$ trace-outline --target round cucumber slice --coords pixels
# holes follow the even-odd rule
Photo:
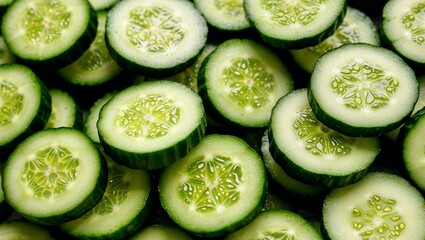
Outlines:
[[[222,43],[215,48],[202,63],[198,78],[198,85],[199,93],[204,100],[207,112],[213,119],[218,119],[222,122],[235,126],[250,127],[263,127],[267,125],[270,118],[271,111],[277,100],[284,95],[293,89],[293,80],[286,66],[277,55],[265,46],[248,39],[231,39]]]
[[[151,225],[142,229],[138,232],[130,237],[129,240],[144,240],[161,239],[165,240],[167,239],[180,240],[192,240],[192,238],[183,230],[176,226],[172,225]]]
[[[75,128],[52,128],[38,131],[27,138],[17,146],[6,161],[3,173],[3,180],[2,185],[6,201],[22,216],[34,222],[42,224],[55,225],[78,218],[91,209],[100,201],[105,190],[107,179],[106,162],[92,141],[84,134]]]
[[[177,73],[194,63],[197,57],[201,52],[207,40],[208,27],[204,18],[191,1],[179,0],[147,0],[143,1],[135,0],[128,0],[126,1],[120,1],[109,10],[106,25],[106,37],[108,46],[112,56],[116,59],[119,64],[129,71],[148,76],[159,77],[169,76]]]
[[[97,25],[97,18],[94,10],[87,0],[77,0],[73,1],[61,0],[14,0],[7,9],[2,19],[1,30],[5,41],[14,55],[27,63],[36,66],[61,67],[71,63],[78,59],[90,45],[95,38]]]
[[[44,226],[39,225],[32,222],[21,219],[17,219],[13,220],[9,220],[4,222],[0,224],[0,235],[2,239],[22,239],[43,240],[53,240],[55,239],[54,235],[47,230]]]
[[[324,235],[329,236],[329,239],[350,239],[354,240],[371,239],[399,239],[420,240],[425,239],[425,232],[423,228],[425,221],[425,200],[418,190],[412,186],[409,182],[399,176],[387,173],[373,172],[368,174],[361,180],[357,183],[334,190],[325,198],[323,206],[323,225]]]
[[[205,136],[201,142],[187,155],[164,169],[160,176],[158,186],[161,204],[174,222],[184,229],[198,236],[207,237],[222,236],[243,226],[252,221],[263,207],[266,191],[267,175],[260,156],[243,140],[234,136],[213,134]]]
[[[313,225],[303,217],[297,213],[285,210],[271,210],[262,212],[250,223],[242,228],[235,231],[226,236],[223,240],[238,240],[243,239],[247,240],[262,239],[299,239],[318,240],[322,240],[323,238]]]
[[[254,29],[256,29],[264,41],[273,46],[280,48],[293,49],[297,49],[319,44],[322,41],[331,35],[343,21],[346,11],[346,0],[330,0],[326,1],[306,0],[294,0],[290,1],[276,0],[245,0],[244,5],[247,17]]]
[[[201,98],[187,86],[173,81],[159,80],[143,82],[127,88],[114,95],[101,109],[97,125],[100,140],[107,154],[122,165],[132,168],[152,170],[162,168],[184,156],[195,146],[199,143],[206,130],[206,120],[205,113]]]
[[[348,136],[354,136],[371,137],[381,135],[402,125],[412,112],[419,96],[419,85],[414,72],[397,54],[385,48],[365,43],[355,43],[345,45],[327,52],[319,58],[312,73],[309,90],[309,101],[315,115],[323,124]]]
[[[83,130],[83,114],[82,110],[75,101],[73,97],[67,92],[63,90],[55,88],[48,89],[52,100],[52,110],[49,118],[44,128],[72,127],[73,127],[79,130]]]

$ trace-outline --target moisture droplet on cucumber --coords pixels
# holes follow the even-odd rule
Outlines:
[[[419,97],[419,84],[412,68],[393,52],[385,48],[364,43],[354,43],[345,45],[327,52],[319,58],[312,72],[309,89],[309,101],[313,111],[317,118],[328,127],[348,136],[356,136],[369,137],[378,136],[390,131],[402,125],[410,115]]]

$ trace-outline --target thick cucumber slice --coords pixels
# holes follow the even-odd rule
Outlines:
[[[379,46],[380,44],[380,36],[377,27],[370,17],[359,10],[351,7],[347,7],[347,11],[342,23],[331,36],[325,39],[320,43],[316,45],[300,49],[293,49],[289,51],[296,63],[309,73],[313,72],[314,65],[318,58],[326,52],[330,50],[338,47],[344,44],[363,42]]]
[[[411,185],[404,179],[396,175],[374,172],[367,175],[357,183],[334,190],[326,197],[323,207],[323,225],[324,235],[326,235],[331,239],[349,239],[353,240],[374,239],[398,239],[421,240],[425,239],[425,232],[423,228],[425,221],[425,202],[423,197],[416,188]]]
[[[73,62],[79,58],[89,46],[94,39],[96,34],[97,22],[96,14],[87,0],[15,0],[7,9],[3,17],[1,25],[1,31],[6,43],[9,47],[13,54],[28,64],[39,66],[58,67],[64,66]]]
[[[0,239],[8,240],[19,239],[26,240],[24,239],[39,240],[55,240],[54,236],[43,226],[27,221],[20,219],[11,220],[4,222],[0,224]]]
[[[271,210],[262,212],[250,223],[246,226],[227,235],[224,239],[227,240],[238,240],[245,239],[243,240],[266,239],[296,239],[321,240],[323,239],[319,232],[313,227],[313,225],[300,215],[294,212],[283,210]]]
[[[6,201],[22,216],[34,222],[42,224],[55,225],[78,218],[91,209],[100,201],[106,188],[107,176],[106,162],[94,144],[88,137],[78,130],[71,128],[49,128],[51,129],[40,130],[27,138],[17,146],[6,161],[3,173],[3,180],[2,185]]]
[[[143,1],[135,0],[129,0],[125,1],[120,1],[109,10],[106,26],[106,35],[108,46],[112,55],[124,69],[144,75],[156,77],[170,76],[183,70],[194,62],[204,47],[207,39],[208,27],[206,22],[201,14],[190,1],[182,0],[147,0]]]
[[[192,238],[183,230],[176,226],[170,225],[151,225],[142,229],[138,232],[130,237],[128,240],[154,240],[152,239],[161,240],[159,239],[164,240],[170,239],[175,240],[192,240]]]
[[[92,209],[78,219],[65,223],[59,226],[61,230],[79,239],[124,239],[128,237],[139,230],[145,222],[150,206],[150,196],[151,188],[150,173],[144,170],[131,169],[120,165],[116,163],[106,155],[104,155],[107,160],[108,166],[108,181],[105,193],[101,201]]]
[[[290,1],[280,0],[270,0],[266,1],[260,0],[244,0],[244,5],[247,16],[253,28],[255,28],[265,42],[279,48],[296,49],[316,45],[333,34],[333,33],[343,21],[346,11],[346,0],[330,0],[326,1],[306,0],[294,0]]]
[[[346,135],[355,136],[371,137],[381,135],[402,125],[412,112],[419,96],[419,84],[412,68],[393,52],[384,48],[364,43],[352,43],[329,51],[320,57],[316,64],[311,77],[309,90],[309,101],[316,117],[325,125]]]
[[[206,119],[202,99],[193,91],[185,85],[173,81],[161,80],[144,82],[127,88],[117,93],[101,108],[97,125],[100,140],[105,149],[105,152],[122,165],[132,168],[153,170],[164,167],[184,156],[195,146],[199,143],[205,133],[206,127]]]
[[[288,175],[304,183],[316,186],[330,188],[340,187],[357,181],[362,178],[376,158],[380,151],[380,145],[379,138],[360,138],[350,137],[328,128],[318,120],[313,113],[308,101],[306,88],[295,90],[281,98],[277,103],[273,110],[268,131],[269,133],[270,153],[273,158],[282,168]]]
[[[182,228],[199,236],[222,236],[245,225],[253,219],[262,208],[265,199],[267,179],[266,172],[260,156],[245,142],[241,139],[231,135],[222,135],[215,134],[205,136],[203,140],[186,156],[164,169],[160,176],[158,188],[161,203],[171,218]]]
[[[425,36],[423,24],[423,17],[425,10],[425,6],[423,2],[418,0],[388,0],[386,3],[382,11],[381,30],[383,41],[384,44],[395,51],[410,63],[415,63],[421,65],[425,64],[425,44],[424,40]]]
[[[71,127],[81,130],[83,129],[83,112],[70,94],[60,89],[53,88],[48,90],[52,100],[52,110],[49,118],[46,124],[45,128]]]
[[[422,150],[424,145],[425,139],[425,108],[423,108],[418,111],[401,127],[398,135],[396,140],[400,148],[403,164],[402,164],[404,172],[409,180],[412,180],[415,186],[425,193],[425,177],[424,173],[425,165],[425,161],[424,154]]]
[[[218,119],[236,126],[251,127],[263,127],[267,125],[271,114],[271,110],[279,98],[293,89],[293,81],[287,68],[277,55],[265,46],[248,39],[230,39],[217,46],[208,56],[204,61],[201,66],[198,77],[198,87],[199,93],[204,100],[207,112],[213,119]]]
[[[208,23],[215,28],[220,30],[229,31],[238,31],[246,29],[250,27],[250,23],[247,19],[245,11],[243,4],[243,0],[212,0],[208,1],[202,0],[194,0],[193,2],[203,15]]]
[[[46,86],[40,80],[31,69],[23,65],[17,64],[0,65],[0,155],[6,155],[23,139],[33,133],[44,128],[51,113],[51,97]]]

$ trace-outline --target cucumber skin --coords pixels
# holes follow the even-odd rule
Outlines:
[[[376,137],[384,134],[401,126],[406,121],[410,118],[410,114],[408,114],[401,119],[391,124],[385,126],[379,127],[355,127],[348,124],[340,120],[334,118],[326,113],[318,103],[315,98],[311,90],[309,88],[308,93],[308,100],[313,112],[318,120],[328,127],[336,131],[348,136],[355,137]],[[412,114],[413,108],[411,112]]]
[[[6,159],[16,146],[27,137],[36,132],[40,130],[44,129],[45,126],[51,114],[52,108],[52,100],[49,91],[47,87],[37,76],[37,75],[28,68],[26,71],[34,78],[39,82],[39,89],[41,93],[41,98],[39,108],[37,113],[34,118],[24,131],[20,133],[17,137],[8,143],[4,144],[5,145],[0,146],[0,159]],[[13,66],[16,64],[12,64],[8,66]],[[26,66],[22,65],[25,70]]]
[[[310,37],[296,40],[285,40],[272,37],[266,35],[260,32],[256,27],[253,21],[247,16],[249,22],[251,26],[255,29],[257,33],[263,41],[272,46],[277,48],[284,49],[301,49],[307,47],[316,45],[332,35],[338,28],[343,22],[347,9],[347,0],[345,0],[343,10],[341,13],[330,26],[322,32]]]
[[[7,196],[5,196],[6,201],[16,210],[21,216],[37,224],[54,226],[80,217],[99,203],[102,198],[104,193],[106,189],[108,177],[107,169],[108,169],[106,161],[99,150],[98,153],[101,165],[100,170],[98,177],[96,181],[96,185],[92,188],[95,190],[77,206],[71,211],[67,213],[48,217],[42,217],[38,218],[22,214],[7,201]],[[63,127],[59,128],[55,128],[44,130],[42,131],[61,131],[61,129],[66,129],[69,127]],[[2,181],[2,186],[4,190],[5,187],[5,181]],[[93,142],[93,147],[97,149],[96,145]],[[6,160],[5,167],[8,165]]]
[[[312,172],[302,168],[297,165],[281,151],[276,144],[273,137],[273,133],[271,129],[269,130],[270,152],[275,160],[285,171],[288,175],[300,181],[311,185],[325,188],[330,189],[342,187],[356,182],[363,178],[363,176],[367,173],[370,166],[360,171],[357,171],[347,175],[338,176],[334,176]]]
[[[190,149],[194,148],[197,144],[201,141],[205,134],[207,126],[205,112],[198,127],[189,135],[184,139],[174,145],[167,148],[163,149],[153,152],[145,153],[141,153],[126,151],[115,147],[105,142],[103,138],[100,135],[100,142],[103,147],[106,154],[107,154],[118,163],[124,166],[135,169],[153,170],[160,169],[169,165],[180,158],[186,155]]]
[[[32,68],[43,70],[48,69],[58,69],[64,67],[69,64],[75,61],[90,47],[91,43],[96,37],[98,21],[97,20],[97,14],[91,5],[87,0],[88,7],[90,8],[88,25],[86,29],[83,33],[70,48],[61,54],[57,56],[50,59],[43,60],[31,59],[27,59],[21,58],[18,54],[14,54],[17,59],[17,61],[29,66]],[[2,23],[1,28],[6,27]]]

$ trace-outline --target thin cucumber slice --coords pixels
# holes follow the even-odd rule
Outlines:
[[[244,0],[244,5],[247,17],[253,28],[257,30],[263,40],[269,44],[278,48],[295,49],[316,45],[333,34],[333,33],[343,21],[346,11],[347,5],[346,0],[330,0],[326,1],[304,0],[295,0],[291,1],[279,0],[270,0],[266,1],[260,0]]]
[[[250,24],[247,19],[245,11],[243,4],[243,0],[212,0],[208,1],[202,0],[193,0],[195,5],[203,15],[206,20],[211,26],[220,30],[227,31],[238,31],[250,28]]]
[[[293,80],[286,66],[283,62],[277,55],[265,46],[250,39],[231,39],[222,43],[215,48],[202,63],[198,77],[198,87],[199,93],[204,100],[207,112],[213,119],[219,119],[219,122],[226,122],[234,126],[251,127],[263,127],[267,125],[270,118],[271,110],[279,98],[293,89]]]
[[[108,46],[111,54],[122,67],[129,71],[148,76],[159,77],[169,76],[178,73],[193,64],[205,45],[207,39],[208,27],[206,22],[201,14],[190,1],[182,0],[147,0],[143,1],[135,0],[128,0],[124,1],[120,1],[109,10],[106,25],[106,37]]]
[[[267,239],[294,239],[317,240],[322,240],[323,238],[313,225],[300,215],[294,212],[283,210],[270,210],[268,211],[262,212],[250,223],[246,226],[231,233],[224,238],[224,240],[238,240],[242,239],[246,240]]]
[[[26,240],[24,239],[39,240],[55,240],[54,236],[45,227],[32,222],[20,219],[11,220],[4,222],[0,224],[0,239],[8,240],[19,239]]]
[[[158,186],[161,204],[174,222],[187,231],[202,237],[214,237],[223,236],[243,226],[252,221],[262,208],[265,200],[267,179],[266,172],[260,156],[246,142],[239,138],[231,135],[223,135],[213,134],[205,136],[201,142],[187,155],[164,169],[160,176]]]
[[[357,181],[363,177],[380,152],[380,142],[378,137],[372,138],[349,137],[327,127],[317,120],[309,104],[307,96],[308,88],[303,88],[295,90],[281,98],[277,103],[273,110],[268,131],[270,144],[269,148],[271,156],[282,168],[288,175],[301,182],[319,187],[332,188],[339,187],[353,183]]]
[[[107,15],[107,11],[97,12],[98,25],[96,37],[90,46],[78,60],[58,70],[59,76],[72,84],[80,86],[95,86],[104,85],[113,79],[121,73],[122,69],[109,54],[105,41],[105,28]]]
[[[385,48],[365,43],[354,43],[345,45],[327,52],[319,58],[312,73],[309,88],[309,101],[315,115],[323,124],[348,136],[372,137],[381,135],[402,125],[412,112],[419,96],[419,85],[414,72],[397,54]]]
[[[159,240],[165,240],[169,239],[176,240],[192,240],[192,239],[185,231],[178,227],[173,225],[151,225],[142,229],[138,232],[130,237],[128,240],[150,240],[154,239]]]
[[[29,64],[36,66],[61,67],[71,63],[81,56],[95,38],[97,25],[97,19],[96,14],[87,0],[14,0],[7,9],[2,19],[1,26],[1,32],[7,45],[15,56]]]
[[[205,133],[206,127],[206,119],[202,99],[193,91],[185,85],[173,81],[161,80],[144,82],[127,88],[117,93],[101,108],[97,125],[100,140],[105,149],[105,152],[122,165],[132,168],[152,170],[162,168],[184,156],[195,146],[199,143]]]
[[[425,44],[424,40],[425,36],[423,24],[423,17],[425,10],[425,6],[423,2],[418,0],[390,0],[386,2],[382,11],[381,24],[381,34],[384,44],[399,54],[410,63],[415,63],[423,66],[425,63]]]
[[[359,10],[351,7],[347,7],[347,11],[342,23],[335,31],[332,35],[325,39],[320,43],[316,45],[300,49],[293,49],[289,51],[293,57],[295,62],[303,68],[306,71],[310,73],[313,71],[314,65],[318,58],[326,52],[330,50],[338,47],[344,44],[363,42],[379,46],[380,44],[380,35],[377,27],[370,17]]]
[[[425,167],[424,154],[422,150],[425,140],[425,108],[422,108],[415,113],[400,129],[399,133],[396,140],[397,143],[400,148],[402,159],[403,173],[407,174],[407,178],[413,182],[415,186],[423,192],[425,192],[425,178],[424,171]]]
[[[262,136],[261,153],[262,158],[267,171],[271,179],[287,192],[294,195],[298,197],[314,197],[322,195],[326,193],[327,189],[320,187],[316,185],[307,184],[298,180],[293,178],[286,173],[283,169],[274,159],[270,152],[270,145],[268,131],[267,129]]]
[[[6,64],[0,66],[0,151],[0,155],[6,155],[24,138],[37,131],[43,129],[49,118],[51,113],[51,97],[46,86],[40,80],[32,70],[24,65],[18,64]]]
[[[108,181],[106,190],[101,201],[92,209],[81,217],[77,219],[60,225],[59,228],[66,233],[79,239],[124,239],[136,232],[142,227],[147,218],[150,206],[150,198],[151,186],[150,173],[144,170],[131,169],[120,165],[104,154],[108,164]]]
[[[421,240],[425,239],[425,232],[423,227],[425,223],[425,200],[418,190],[412,186],[409,182],[399,176],[387,173],[374,172],[368,174],[360,181],[352,185],[333,190],[326,198],[323,205],[323,234],[329,237],[327,239],[349,239],[353,240],[374,239],[398,239]]]
[[[25,218],[37,223],[49,225],[57,225],[78,218],[91,209],[100,201],[106,188],[107,176],[106,162],[94,144],[89,138],[77,129],[61,127],[63,128],[52,128],[38,131],[27,138],[17,146],[6,161],[3,173],[2,185],[6,201],[12,206],[15,211]]]
[[[46,124],[45,128],[71,127],[81,130],[83,129],[83,113],[79,106],[71,95],[63,90],[54,88],[48,90],[52,100],[52,110],[49,118]]]

